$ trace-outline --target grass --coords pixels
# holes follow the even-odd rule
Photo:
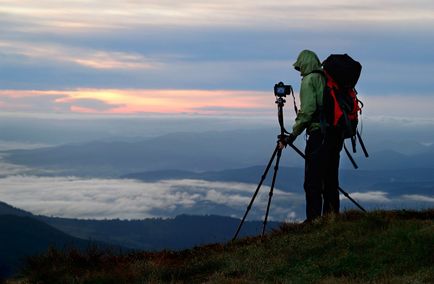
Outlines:
[[[91,248],[84,252],[71,249],[64,251],[50,250],[41,255],[30,258],[18,279],[9,281],[9,283],[434,283],[434,210],[420,211],[378,211],[365,214],[352,211],[318,220],[310,224],[287,224],[264,237],[247,238],[226,244],[215,244],[178,252],[166,251],[157,253],[139,252],[120,254]]]

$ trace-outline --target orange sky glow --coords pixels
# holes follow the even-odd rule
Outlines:
[[[60,90],[52,90],[48,91],[36,90],[29,91],[23,90],[6,90],[0,91],[0,108],[7,109],[14,109],[13,100],[20,100],[16,107],[22,110],[28,110],[37,111],[37,106],[28,104],[26,106],[26,100],[43,96],[52,98],[51,102],[53,111],[56,111],[56,106],[65,105],[69,105],[69,112],[82,113],[123,114],[152,113],[170,113],[174,114],[185,113],[208,114],[216,114],[233,113],[246,111],[248,112],[257,111],[261,112],[274,111],[274,99],[271,92],[230,90],[173,90],[121,89],[79,89],[70,91]],[[106,106],[104,109],[96,108],[84,105],[86,101],[97,102]],[[9,97],[8,103],[3,102],[4,97]]]

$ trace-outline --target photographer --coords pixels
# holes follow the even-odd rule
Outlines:
[[[326,131],[322,131],[320,121],[321,109],[323,105],[323,92],[325,85],[325,79],[323,75],[320,61],[315,53],[309,50],[303,50],[299,55],[296,61],[293,65],[296,70],[300,72],[302,78],[300,90],[300,110],[297,114],[291,134],[280,138],[279,147],[281,149],[292,143],[305,129],[308,137],[305,150],[305,170],[304,187],[306,198],[306,211],[307,223],[323,215],[330,213],[339,213],[339,205],[340,207],[338,173],[340,154],[343,144],[342,134],[331,128]]]

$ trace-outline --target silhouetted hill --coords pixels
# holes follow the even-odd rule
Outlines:
[[[67,246],[73,246],[79,248],[85,248],[90,245],[90,242],[72,237],[61,231],[43,222],[27,216],[0,215],[0,280],[2,275],[9,275],[22,265],[23,258],[46,251],[50,247],[61,249]]]
[[[115,245],[137,249],[155,250],[170,249],[183,249],[203,244],[228,241],[234,234],[240,221],[239,219],[226,216],[207,215],[203,216],[180,215],[174,218],[152,218],[137,220],[121,220],[117,219],[107,220],[75,219],[68,218],[50,217],[39,215],[35,215],[20,209],[15,208],[5,203],[0,202],[0,217],[5,214],[9,215],[30,217],[36,221],[45,223],[65,233],[78,238],[86,240],[93,240]],[[260,234],[262,227],[262,221],[246,221],[241,232],[241,236],[252,236]],[[266,227],[270,230],[279,226],[280,222],[269,221]]]
[[[44,217],[40,216],[39,219],[69,234],[80,238],[97,240],[130,248],[151,251],[167,249],[178,250],[211,243],[226,242],[232,238],[239,224],[240,220],[236,218],[209,215],[207,216],[197,216],[181,215],[174,218],[160,219],[128,220],[84,220],[61,218]],[[262,227],[262,221],[246,221],[241,232],[241,236],[252,236],[260,234]],[[279,226],[280,222],[268,222],[267,227],[270,230]]]
[[[165,250],[169,249],[178,250],[211,243],[226,242],[232,238],[239,224],[240,219],[222,216],[196,216],[180,215],[175,218],[161,219],[127,220],[85,220],[37,216],[25,211],[13,207],[1,201],[0,206],[0,276],[8,275],[16,270],[24,257],[45,251],[49,247],[63,248],[70,245],[83,250],[91,243],[103,247],[138,249],[150,251]],[[246,221],[239,236],[254,236],[260,234],[262,227],[262,221]],[[280,223],[271,221],[267,225],[268,231],[278,227]]]
[[[330,216],[309,224],[287,224],[265,237],[246,238],[227,244],[215,244],[178,252],[166,251],[157,253],[139,252],[113,256],[110,252],[77,253],[73,250],[68,252],[48,252],[33,258],[25,270],[24,278],[17,281],[31,281],[35,283],[185,283],[434,283],[434,210],[420,212],[408,211],[379,211],[366,214],[359,212],[347,212],[338,216]]]
[[[23,216],[27,216],[29,217],[34,215],[31,213],[18,208],[16,208],[6,203],[0,201],[0,215],[6,215]]]

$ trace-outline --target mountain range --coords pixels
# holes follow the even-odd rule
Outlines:
[[[341,170],[340,175],[341,184],[354,191],[366,192],[376,187],[386,191],[393,196],[411,193],[432,194],[434,185],[433,169],[429,168],[413,168],[411,169],[379,170],[359,170],[345,169]],[[160,180],[183,179],[197,179],[211,181],[240,182],[255,184],[259,182],[264,171],[265,166],[254,166],[245,168],[216,171],[196,172],[181,170],[172,170],[150,171],[132,173],[121,177],[126,178],[135,179],[146,182],[151,182]],[[297,191],[302,186],[304,175],[304,169],[291,167],[280,167],[276,184],[279,189],[289,192]],[[265,185],[271,185],[271,178],[273,170],[271,168],[264,182]],[[390,191],[385,190],[393,187],[394,189]],[[430,188],[425,185],[432,185]]]
[[[0,277],[9,275],[17,270],[24,262],[26,257],[46,251],[50,247],[61,249],[72,246],[79,249],[84,249],[94,246],[119,250],[140,250],[155,251],[167,249],[179,250],[205,244],[227,242],[233,237],[240,220],[235,218],[220,216],[190,216],[184,215],[169,219],[119,220],[86,220],[50,217],[35,215],[0,201]],[[262,221],[245,221],[239,237],[258,235],[262,228]],[[278,227],[281,223],[269,221],[266,229],[271,230]]]
[[[174,133],[134,142],[114,141],[97,141],[79,144],[67,144],[59,146],[28,150],[14,150],[4,152],[6,161],[16,164],[57,170],[56,174],[69,174],[85,176],[115,176],[128,174],[133,172],[176,169],[181,169],[195,172],[249,167],[247,166],[266,164],[271,156],[275,146],[276,136],[270,131],[260,133],[250,130],[192,133]],[[381,170],[388,170],[422,168],[434,169],[434,145],[423,145],[413,142],[406,144],[399,144],[387,150],[387,146],[367,148],[370,153],[370,157],[366,159],[359,152],[355,156],[360,169]],[[305,161],[289,148],[282,157],[282,166],[302,167]],[[342,168],[351,168],[350,163],[342,152]],[[406,154],[405,149],[414,148],[411,154]],[[402,152],[393,149],[401,149],[399,145],[405,145]],[[304,141],[298,140],[299,146]]]

